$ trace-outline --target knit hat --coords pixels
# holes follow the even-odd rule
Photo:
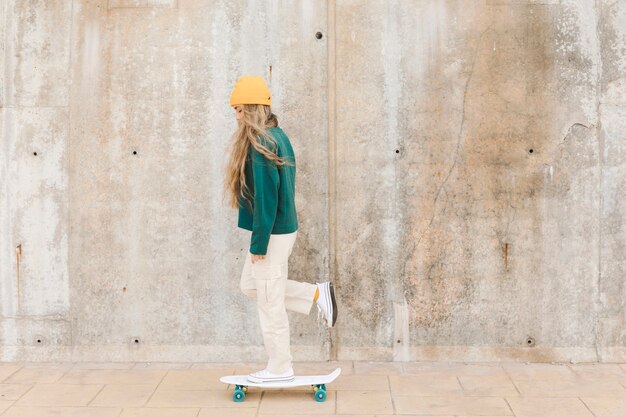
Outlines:
[[[236,83],[230,98],[230,103],[231,107],[236,105],[247,104],[254,104],[271,105],[271,94],[264,80],[261,76],[242,76]]]

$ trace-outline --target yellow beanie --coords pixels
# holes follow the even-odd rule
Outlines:
[[[244,104],[254,104],[271,105],[271,94],[264,80],[261,76],[242,76],[236,83],[230,98],[230,105],[232,106]]]

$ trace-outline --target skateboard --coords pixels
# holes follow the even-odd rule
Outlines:
[[[326,375],[304,376],[295,376],[295,380],[288,382],[274,382],[256,383],[247,380],[247,375],[232,375],[221,377],[220,382],[227,384],[234,385],[233,402],[243,402],[247,391],[249,387],[272,388],[284,388],[311,385],[315,395],[316,402],[324,402],[326,399],[326,384],[334,381],[341,374],[341,368],[337,368],[331,373]]]

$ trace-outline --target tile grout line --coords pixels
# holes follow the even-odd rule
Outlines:
[[[390,377],[388,374],[386,377],[388,385],[388,388],[392,405],[393,414],[396,415],[397,415],[397,413],[394,398],[391,387],[390,381]]]
[[[13,372],[8,375],[2,380],[0,380],[0,383],[7,383],[7,380],[17,373],[18,372],[23,369],[24,369],[24,363]]]
[[[584,405],[586,409],[588,409],[591,414],[595,417],[597,417],[596,415],[583,400],[581,397],[577,397],[580,402]]]
[[[505,402],[507,405],[512,414],[512,416],[516,416],[515,412],[513,411],[512,407],[508,401],[506,397],[502,397]]]
[[[515,383],[515,382],[513,379],[502,365],[499,365],[504,373],[509,379],[520,396],[522,396],[522,394],[521,392]]]
[[[260,412],[261,402],[263,398],[265,391],[261,389],[260,396],[257,408],[255,415],[255,417],[258,417]]]
[[[154,389],[152,393],[148,398],[144,404],[145,407],[150,401],[162,383],[163,381],[169,373],[171,369],[167,369],[166,371],[159,382]]]
[[[18,400],[14,400],[10,406],[5,410],[1,412],[0,411],[0,416],[4,415],[7,412],[14,406],[17,401]]]
[[[85,407],[89,407],[90,405],[104,389],[106,386],[106,384],[102,384],[102,386],[101,388],[91,400],[86,403]],[[85,386],[90,385],[92,384],[80,384],[80,386]],[[69,384],[68,384],[66,385],[71,385]]]
[[[61,380],[71,372],[75,365],[74,364],[70,367],[69,367],[65,370],[64,371],[58,379],[52,382],[53,383],[57,383],[62,384]]]
[[[461,389],[461,392],[463,396],[467,396],[469,397],[471,396],[466,395],[466,392],[460,380],[460,378],[459,376],[455,374],[455,377]]]

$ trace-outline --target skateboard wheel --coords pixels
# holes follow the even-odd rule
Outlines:
[[[315,393],[315,400],[318,402],[323,402],[326,400],[327,394],[326,396],[326,391],[323,389],[317,389]]]
[[[233,401],[236,402],[243,402],[245,398],[245,394],[244,390],[240,389],[235,389],[234,393],[233,394]]]

